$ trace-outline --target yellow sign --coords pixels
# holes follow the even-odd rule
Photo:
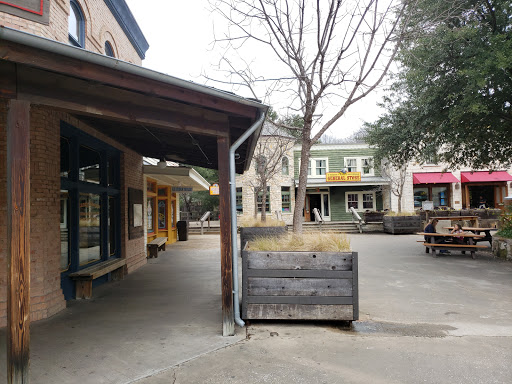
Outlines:
[[[213,184],[213,185],[209,187],[210,196],[211,195],[219,195],[219,185],[217,184]]]
[[[338,173],[330,172],[326,174],[326,182],[352,182],[361,181],[361,173],[359,172],[350,172],[344,173],[340,172]]]

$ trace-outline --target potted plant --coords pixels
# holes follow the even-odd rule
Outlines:
[[[496,257],[508,260],[512,260],[512,205],[508,205],[500,218],[499,222],[499,226],[500,230],[493,236],[492,243],[492,251]]]
[[[241,247],[242,251],[246,245],[248,241],[259,237],[278,236],[287,232],[287,227],[284,221],[281,221],[272,219],[268,219],[265,221],[255,219],[253,220],[246,220],[241,223],[239,230],[240,234]]]
[[[301,235],[287,234],[279,237],[263,237],[250,241],[248,247],[242,251],[243,266],[242,301],[242,318],[247,319],[331,320],[352,321],[359,319],[358,298],[358,253],[350,250],[350,244],[344,234],[305,234]]]

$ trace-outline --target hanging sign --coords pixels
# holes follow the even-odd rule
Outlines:
[[[217,184],[213,184],[213,185],[209,187],[210,195],[219,195],[219,185]]]
[[[326,173],[326,182],[350,182],[361,181],[361,173],[359,172],[348,172],[344,173],[340,172],[328,172],[330,173]]]
[[[172,193],[188,192],[192,192],[193,191],[193,187],[172,187]]]

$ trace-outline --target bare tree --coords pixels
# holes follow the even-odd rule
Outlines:
[[[391,193],[397,197],[397,209],[398,213],[402,213],[402,203],[403,191],[405,183],[406,183],[408,174],[407,169],[407,163],[404,163],[398,166],[397,165],[393,171],[393,165],[389,162],[384,161],[381,168],[381,172],[382,176],[386,177],[390,182],[389,188]]]
[[[288,151],[294,146],[295,139],[270,121],[266,121],[263,130],[262,134],[256,146],[253,158],[255,163],[256,178],[250,182],[252,189],[253,187],[255,201],[254,208],[254,217],[257,218],[258,206],[258,197],[260,193],[262,194],[261,205],[261,221],[266,221],[266,217],[267,187],[270,181],[282,171],[283,159]]]
[[[302,115],[304,124],[301,137],[302,143],[298,190],[295,203],[293,224],[295,232],[302,232],[302,214],[306,195],[307,173],[311,146],[354,104],[375,90],[385,76],[395,56],[401,40],[402,30],[407,23],[400,23],[406,8],[415,0],[324,0],[210,0],[213,10],[221,14],[230,25],[224,36],[216,36],[216,42],[225,46],[226,52],[219,65],[229,74],[227,82],[248,86],[255,96],[258,83],[265,83],[266,97],[286,97],[290,108]],[[276,75],[259,77],[252,72],[252,62],[243,61],[244,68],[239,68],[234,64],[233,55],[244,49],[247,41],[259,42],[262,53],[268,48],[272,54],[272,68]]]

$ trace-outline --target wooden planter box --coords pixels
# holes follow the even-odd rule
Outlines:
[[[243,262],[242,307],[242,318],[247,319],[279,319],[302,320],[334,320],[353,321],[359,319],[358,294],[358,252],[278,252],[250,251],[244,250],[242,254]]]
[[[240,227],[240,237],[241,247],[242,251],[245,247],[245,244],[249,241],[254,239],[258,237],[274,237],[286,234],[287,232],[287,226],[281,226],[277,227],[276,226],[272,227]]]
[[[363,218],[366,224],[367,223],[372,223],[379,222],[379,223],[383,222],[384,212],[366,212],[363,214]]]
[[[384,228],[384,232],[394,234],[410,234],[422,231],[421,218],[418,214],[417,216],[384,216],[383,220]]]

